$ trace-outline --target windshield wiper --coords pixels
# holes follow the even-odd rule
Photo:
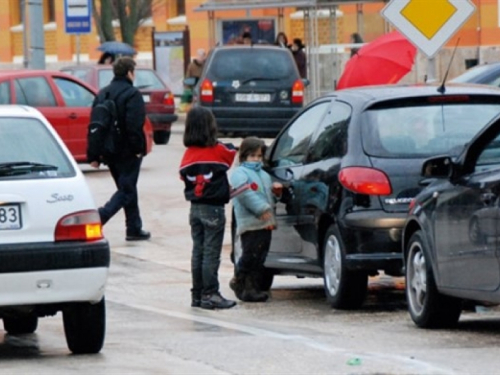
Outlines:
[[[33,162],[22,162],[16,162],[0,163],[0,175],[6,176],[11,175],[26,174],[26,173],[43,171],[56,170],[59,168],[53,165]]]
[[[251,81],[278,81],[281,79],[277,78],[273,78],[259,77],[254,77],[246,79],[241,82],[241,85],[245,84]]]

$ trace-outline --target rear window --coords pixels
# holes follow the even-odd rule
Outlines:
[[[439,154],[446,154],[457,155],[466,143],[470,141],[474,136],[500,112],[500,104],[461,103],[457,104],[417,106],[404,107],[382,108],[365,111],[362,130],[363,146],[368,155],[380,157],[427,157]]]
[[[74,176],[75,172],[71,163],[57,141],[42,122],[37,119],[29,118],[14,118],[2,117],[0,120],[0,179],[25,179],[65,177]],[[39,169],[35,171],[11,175],[6,175],[1,171],[5,171],[10,163],[37,163],[56,167],[51,169],[43,170]]]
[[[135,72],[134,86],[135,86],[139,89],[152,89],[165,90],[166,88],[164,83],[158,77],[153,71],[149,70],[140,69],[136,69]],[[110,83],[114,76],[113,70],[101,69],[103,70],[99,70],[98,80],[99,88],[102,88],[106,86]]]
[[[210,64],[209,69],[210,79],[215,81],[232,80],[259,79],[285,79],[298,76],[293,58],[288,50],[280,49],[259,49],[250,47],[247,49],[230,49],[217,51]]]

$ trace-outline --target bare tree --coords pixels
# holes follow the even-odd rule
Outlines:
[[[122,41],[132,45],[134,44],[134,37],[141,24],[148,18],[152,16],[153,8],[159,4],[162,0],[100,0],[100,8],[97,7],[96,0],[93,0],[93,15],[101,42],[116,40],[112,23],[114,19],[118,19],[120,26],[120,32]]]

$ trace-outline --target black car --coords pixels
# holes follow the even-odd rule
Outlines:
[[[417,196],[413,203],[404,229],[403,242],[406,276],[406,290],[409,313],[417,326],[428,328],[442,328],[456,325],[465,305],[500,304],[500,258],[498,250],[500,235],[500,207],[499,203],[500,191],[500,116],[498,116],[468,143],[458,157],[452,154],[431,158],[424,163],[422,170],[423,178],[433,182]]]
[[[403,258],[401,248],[401,238],[410,203],[426,183],[420,175],[422,163],[429,157],[448,153],[455,154],[482,128],[500,112],[500,90],[491,87],[451,85],[441,94],[437,86],[414,85],[410,86],[378,86],[336,91],[313,101],[286,126],[269,148],[265,160],[267,171],[287,188],[276,207],[278,227],[273,233],[271,248],[266,261],[267,272],[261,279],[262,287],[270,287],[275,274],[323,277],[326,295],[329,302],[334,308],[356,308],[362,306],[367,290],[368,276],[375,275],[382,269],[388,275],[399,276],[403,275]],[[233,230],[234,256],[238,258],[239,244]]]
[[[470,83],[483,84],[490,85],[498,87],[500,86],[500,63],[493,63],[489,64],[484,64],[473,67],[469,69],[462,74],[454,78],[449,82],[458,83]]]
[[[252,135],[266,137],[274,137],[291,118],[303,107],[304,97],[304,88],[308,81],[301,79],[292,54],[288,49],[274,46],[256,45],[216,46],[209,54],[205,63],[203,73],[193,91],[193,97],[194,105],[202,106],[210,109],[216,118],[218,129],[221,135],[230,136],[239,136]]]

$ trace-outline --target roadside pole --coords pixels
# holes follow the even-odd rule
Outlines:
[[[28,67],[31,69],[45,69],[45,47],[43,21],[43,7],[42,0],[30,0],[28,3],[29,22],[30,44],[30,57],[28,61]],[[26,23],[22,26],[25,27]]]

